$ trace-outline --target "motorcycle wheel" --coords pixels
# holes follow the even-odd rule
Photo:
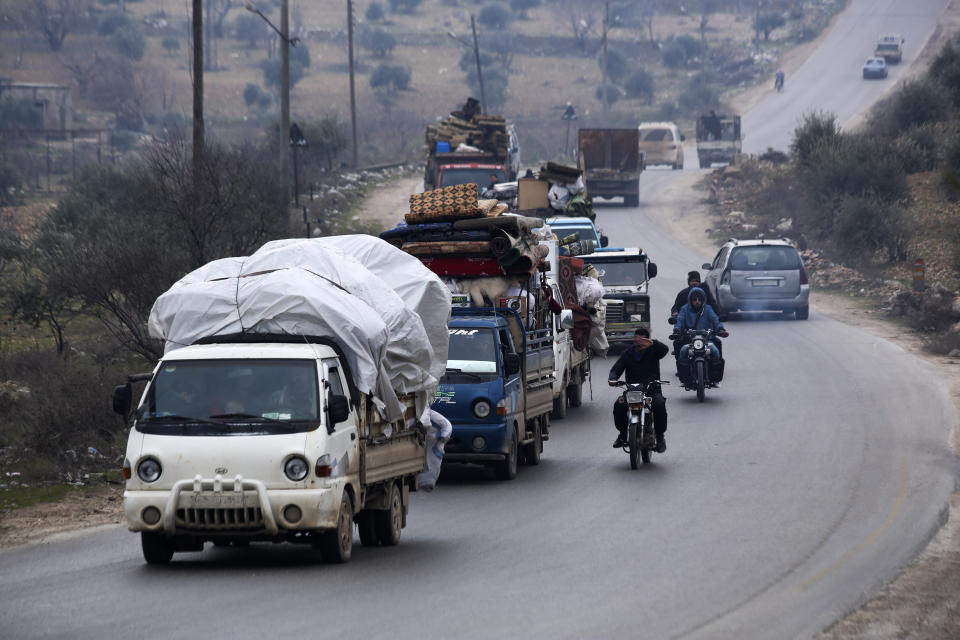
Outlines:
[[[649,464],[651,461],[651,451],[648,449],[641,449],[641,459],[643,464]]]
[[[640,454],[640,447],[638,429],[638,424],[634,422],[629,425],[628,446],[631,469],[637,469],[639,465],[638,462],[638,454]]]
[[[702,359],[695,362],[696,370],[696,382],[697,400],[702,403],[705,399],[705,392],[706,370],[705,363]]]

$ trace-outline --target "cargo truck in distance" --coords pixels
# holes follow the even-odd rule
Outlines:
[[[589,196],[607,198],[622,197],[624,206],[635,207],[639,205],[639,178],[643,168],[643,164],[639,149],[639,131],[635,129],[580,129],[578,133],[578,166],[583,172],[586,190]]]
[[[696,127],[697,149],[698,160],[700,168],[709,168],[715,163],[732,163],[734,159],[742,150],[741,120],[740,116],[719,115],[712,112],[697,119]]]

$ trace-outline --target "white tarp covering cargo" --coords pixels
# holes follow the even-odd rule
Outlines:
[[[433,292],[446,290],[439,278],[420,264],[419,272],[412,269],[408,255],[385,242],[370,245],[367,252],[356,257],[324,239],[278,241],[266,244],[249,257],[220,259],[189,273],[155,301],[149,318],[150,335],[165,340],[165,351],[190,344],[203,337],[236,333],[309,335],[332,338],[340,344],[350,364],[357,388],[373,397],[384,414],[390,420],[399,419],[402,409],[396,393],[417,393],[418,413],[429,407],[439,376],[445,368],[448,333],[432,330],[429,336],[425,326],[446,326],[450,311],[449,295],[444,300]],[[365,266],[361,260],[369,260],[379,272],[394,270],[417,280],[419,284],[406,290],[404,299],[397,292],[398,284],[390,285]],[[430,296],[431,304],[423,304],[417,292]]]

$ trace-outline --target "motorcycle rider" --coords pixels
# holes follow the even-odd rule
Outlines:
[[[689,292],[688,303],[682,307],[677,317],[674,329],[675,335],[670,337],[682,345],[677,359],[678,375],[685,384],[689,384],[689,376],[690,364],[687,356],[689,351],[688,339],[684,334],[686,329],[712,329],[717,335],[725,337],[729,335],[716,313],[706,302],[706,295],[703,289],[694,286]],[[723,375],[724,362],[716,345],[711,343],[711,369],[718,373],[717,377],[719,382]]]
[[[676,319],[681,308],[689,302],[689,294],[693,288],[698,287],[702,289],[706,296],[706,304],[710,305],[716,312],[717,306],[709,289],[705,287],[701,287],[701,277],[699,271],[693,270],[688,273],[688,286],[680,291],[677,295],[674,304],[671,309],[671,317]],[[674,351],[674,355],[678,357],[683,343],[680,339],[673,341]],[[720,339],[714,336],[714,341],[722,358],[722,345]]]
[[[625,382],[635,384],[661,380],[659,362],[670,351],[666,344],[650,338],[650,331],[642,326],[636,329],[634,336],[634,344],[622,353],[611,369],[608,378],[609,386],[615,386],[621,374],[625,373]],[[652,411],[654,418],[654,428],[656,435],[656,451],[663,454],[666,450],[666,446],[664,433],[667,428],[666,402],[659,384],[647,387],[652,400]],[[619,434],[612,446],[620,449],[627,444],[628,413],[629,409],[621,394],[613,406],[614,422]]]

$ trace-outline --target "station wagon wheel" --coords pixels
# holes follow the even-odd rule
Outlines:
[[[336,528],[332,530],[321,533],[319,543],[321,556],[325,563],[341,564],[349,561],[352,553],[353,531],[352,519],[353,515],[352,501],[348,492],[344,491],[338,515]]]
[[[403,509],[401,492],[398,484],[394,481],[391,486],[388,502],[389,508],[385,511],[373,511],[377,538],[383,546],[394,546],[399,543],[403,522]]]

